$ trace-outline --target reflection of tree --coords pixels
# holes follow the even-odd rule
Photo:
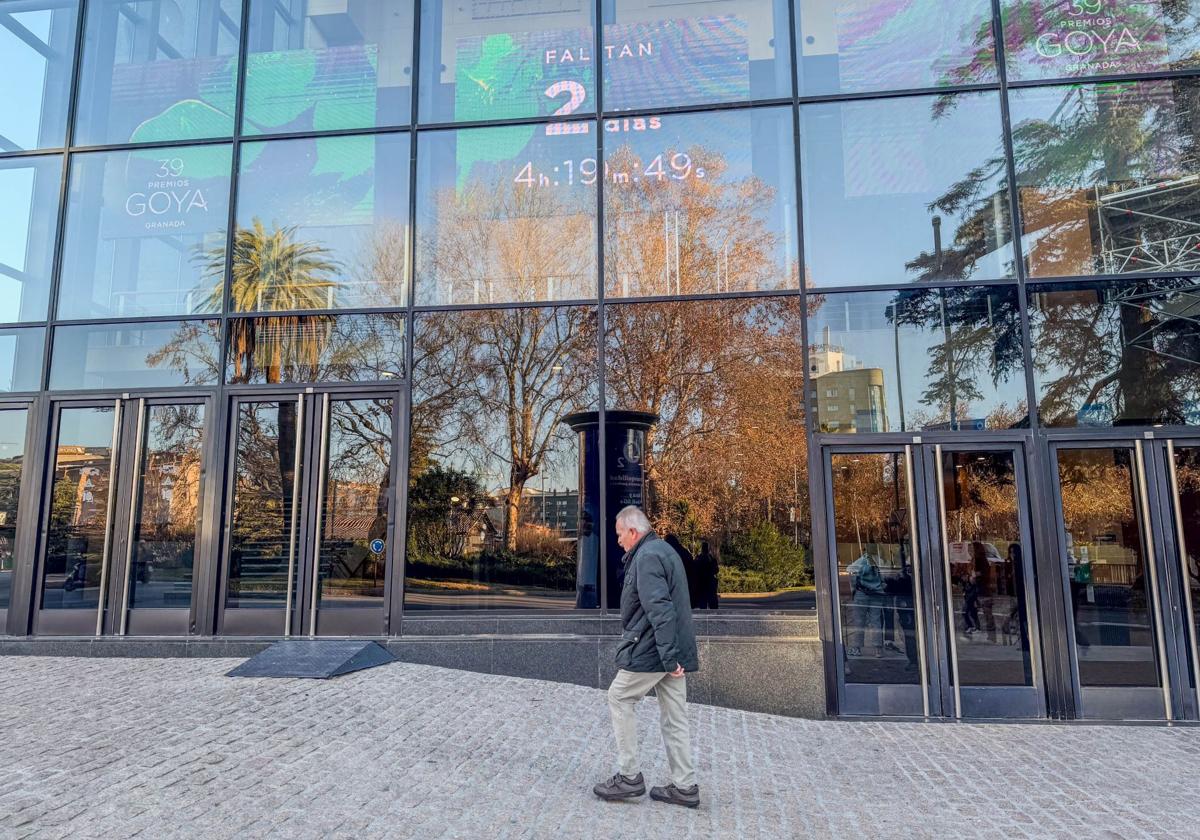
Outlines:
[[[763,290],[795,285],[795,277],[789,278],[777,255],[782,236],[765,222],[778,192],[754,175],[738,181],[722,180],[729,167],[723,154],[696,145],[684,152],[669,148],[648,165],[654,171],[663,170],[662,176],[639,177],[638,182],[609,183],[605,193],[605,256],[609,293],[625,295],[650,295]],[[648,163],[640,158],[629,143],[609,155],[605,169],[611,173],[645,173]]]
[[[769,586],[795,585],[805,573],[798,545],[806,543],[807,489],[799,305],[793,297],[713,301],[677,301],[608,307],[606,383],[611,407],[652,412],[660,419],[646,435],[646,508],[659,530],[676,532],[696,549],[701,538],[723,547],[722,562],[728,564],[740,556],[739,565],[749,569],[770,553],[787,561],[785,568],[773,568]],[[759,522],[786,536],[790,552],[777,552],[773,535],[762,531],[750,533]]]
[[[835,538],[839,545],[854,545],[856,557],[870,545],[896,543],[901,537],[896,531],[901,528],[906,530],[907,522],[897,519],[897,511],[906,511],[908,498],[903,455],[863,453],[836,457],[833,463],[833,483]]]
[[[989,379],[993,388],[1023,375],[1024,367],[1018,296],[1014,293],[999,293],[987,287],[960,286],[952,288],[908,289],[898,292],[893,303],[887,307],[887,318],[894,323],[928,331],[940,339],[930,348],[925,390],[919,401],[929,407],[936,422],[950,424],[950,428],[958,428],[960,423],[971,418],[971,405],[985,399],[983,383]],[[994,419],[998,421],[1012,419],[1001,412]],[[1027,422],[1023,416],[1017,423]]]
[[[1113,416],[1102,418],[1116,425],[1154,422],[1183,425],[1194,421],[1196,395],[1200,393],[1200,298],[1191,279],[1127,281],[1105,286],[1042,292],[1030,312],[1035,349],[1034,360],[1042,381],[1040,412],[1047,425],[1075,425],[1077,412],[1087,406],[1109,405]]]
[[[421,300],[440,303],[481,303],[589,298],[595,296],[595,247],[595,213],[591,201],[595,191],[584,187],[517,184],[509,174],[501,174],[492,182],[475,177],[459,190],[444,188],[434,199],[434,223],[427,226],[418,244],[418,276],[425,287]]]
[[[1080,540],[1112,532],[1134,522],[1132,476],[1128,456],[1111,450],[1099,449],[1059,452],[1058,465],[1064,521],[1067,532]],[[1135,533],[1133,539],[1136,544],[1138,537]]]
[[[595,384],[595,313],[591,308],[498,309],[448,315],[429,315],[422,318],[415,339],[419,361],[415,369],[413,423],[415,444],[430,448],[429,456],[417,451],[417,462],[435,455],[445,462],[466,464],[475,476],[497,476],[505,485],[498,488],[503,500],[502,541],[506,551],[515,551],[522,496],[528,482],[546,468],[557,452],[571,449],[572,434],[559,423],[564,414],[592,406]]]

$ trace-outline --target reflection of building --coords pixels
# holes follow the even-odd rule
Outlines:
[[[813,401],[816,406],[818,428],[825,432],[883,432],[888,430],[886,413],[884,373],[881,368],[866,368],[843,348],[832,343],[828,325],[824,331],[823,342],[810,348],[810,363]]]
[[[536,490],[526,490],[522,500],[522,521],[546,527],[564,537],[576,537],[578,529],[579,491],[566,489],[544,491]]]

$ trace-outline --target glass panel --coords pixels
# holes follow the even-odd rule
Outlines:
[[[90,407],[86,408],[65,408],[60,412],[57,445],[54,462],[43,577],[42,609],[97,609],[108,533],[108,498],[114,479],[111,462],[114,443],[114,407]]]
[[[57,327],[54,332],[49,388],[58,390],[136,388],[215,384],[219,379],[219,357],[220,323],[216,321],[185,321],[181,322],[154,322],[129,325],[86,325]]]
[[[1193,446],[1175,447],[1175,491],[1178,495],[1178,509],[1183,519],[1177,526],[1182,535],[1181,551],[1185,559],[1183,570],[1186,576],[1184,583],[1190,590],[1192,609],[1192,615],[1184,618],[1195,625],[1195,637],[1200,638],[1200,448]],[[1191,658],[1200,657],[1200,650],[1191,650]],[[1194,687],[1194,671],[1192,679]]]
[[[16,532],[19,510],[20,484],[25,454],[25,440],[28,411],[24,409],[0,411],[0,609],[8,609],[11,604],[12,586],[16,555]]]
[[[801,106],[806,283],[818,286],[854,286],[942,280],[979,280],[1009,277],[1014,271],[1010,213],[998,94],[988,92],[932,97],[906,97]]]
[[[788,4],[779,0],[704,0],[700,2],[664,3],[653,0],[618,0],[604,4],[604,105],[606,110],[697,105],[791,96],[791,88]]]
[[[293,2],[285,5],[273,0],[251,0],[243,127],[244,134],[304,132],[406,124],[410,119],[414,9],[412,0],[367,0],[355,3]]]
[[[41,387],[45,334],[44,328],[0,329],[0,392],[12,392],[35,391]]]
[[[1200,103],[1200,84],[1193,80],[1164,80],[1019,89],[1009,92],[1016,172],[1023,222],[1023,247],[1030,277],[1200,270],[1200,234],[1196,233],[1200,215],[1200,170],[1190,149],[1197,143],[1192,117]]]
[[[55,156],[0,160],[0,194],[6,198],[0,205],[0,322],[35,321],[46,319],[54,251],[62,173],[62,157]],[[4,14],[0,14],[0,33],[3,33]]]
[[[580,0],[556,0],[550,3],[516,0],[504,3],[461,3],[432,0],[421,3],[421,121],[431,123],[495,120],[548,115],[584,114],[594,112],[593,28],[594,4]]]
[[[161,142],[233,135],[241,3],[237,0],[93,0],[88,6],[74,142],[77,146],[135,142]]]
[[[32,2],[6,3],[0,18],[0,77],[5,80],[5,99],[0,105],[0,152],[65,146],[65,139],[78,13],[76,0],[32,0]]]
[[[405,595],[405,609],[567,609],[597,606],[599,533],[585,505],[598,485],[594,453],[581,448],[579,428],[598,408],[596,311],[590,307],[539,308],[430,313],[418,316],[415,325]]]
[[[914,573],[906,458],[903,452],[832,454],[833,541],[837,567],[837,582],[846,683],[920,685],[921,674],[915,608],[919,584]]]
[[[418,139],[416,304],[468,304],[591,298],[597,296],[595,223],[597,167],[595,153],[594,122],[503,127],[422,133]]]
[[[394,314],[375,315],[323,315],[236,319],[229,320],[229,352],[226,370],[228,381],[235,384],[258,383],[354,381],[377,381],[403,378],[405,361],[405,316]]]
[[[130,608],[186,608],[190,607],[200,498],[205,409],[202,404],[147,405],[142,454],[135,483],[134,534],[130,564]]]
[[[364,607],[382,607],[384,597],[393,430],[393,400],[386,398],[335,400],[330,401],[326,471],[319,552],[320,609]]]
[[[296,453],[298,431],[297,400],[239,403],[236,417],[236,446],[230,521],[229,569],[225,604],[227,608],[254,607],[284,607],[287,599],[289,559],[298,556],[296,526],[293,517]]]
[[[826,295],[810,301],[809,336],[810,394],[820,432],[858,432],[970,430],[1021,428],[1029,426],[1022,348],[1018,294],[1015,288],[961,287]]]
[[[953,610],[951,618],[957,638],[958,675],[962,686],[1033,685],[1024,570],[1024,552],[1029,549],[1022,538],[1019,505],[1023,504],[1018,491],[1012,452],[965,451],[943,452],[941,464]]]
[[[329,137],[248,143],[241,148],[236,239],[233,258],[232,311],[325,309],[378,306],[401,307],[407,305],[409,138],[405,133],[373,136]]]
[[[77,155],[72,161],[58,313],[60,318],[107,318],[221,312],[225,269],[232,148],[222,145]]]
[[[1198,5],[1192,0],[1080,0],[1068,3],[1057,0],[1002,0],[1001,5],[1009,81],[1146,73],[1195,67],[1200,53],[1200,28],[1197,23]]]
[[[1151,599],[1132,449],[1058,449],[1058,472],[1066,538],[1066,555],[1063,559],[1070,588],[1080,683],[1084,686],[1159,686]]]
[[[611,305],[606,309],[606,398],[610,412],[606,439],[616,442],[608,457],[607,512],[611,521],[625,504],[638,504],[682,556],[694,609],[815,609],[813,583],[804,409],[801,400],[802,363],[801,305],[795,297]],[[615,540],[609,540],[609,592],[617,606],[622,552]]]
[[[799,76],[802,96],[813,96],[886,90],[899,90],[996,82],[997,74],[991,25],[992,11],[989,0],[797,0]]]
[[[1029,301],[1033,362],[1041,423],[1050,426],[1107,427],[1121,425],[1200,425],[1200,358],[1194,349],[1200,345],[1200,287],[1195,279],[1144,280],[1082,285],[1031,287]]]
[[[790,108],[769,109],[607,120],[605,192],[605,225],[606,293],[611,296],[639,296],[756,291],[798,287],[793,129]]]

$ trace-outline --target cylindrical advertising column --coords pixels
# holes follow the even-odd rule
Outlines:
[[[607,478],[600,487],[599,430],[598,412],[581,412],[565,416],[562,421],[579,434],[579,537],[577,545],[577,608],[593,608],[599,605],[599,556],[600,534],[607,533],[605,560],[608,578],[608,607],[618,607],[623,576],[623,551],[617,542],[612,527],[616,514],[627,505],[644,505],[644,455],[646,431],[658,420],[657,415],[645,411],[606,411],[606,451]],[[608,522],[600,522],[600,492],[605,492],[605,504]]]

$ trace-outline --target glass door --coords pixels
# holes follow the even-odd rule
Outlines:
[[[950,665],[942,674],[949,679],[942,713],[962,718],[1033,718],[1045,716],[1046,710],[1036,622],[1031,529],[1026,493],[1027,486],[1023,448],[1009,444],[952,445],[924,446],[926,469],[934,499],[930,499],[932,542],[941,557],[933,572],[939,579],[934,586],[944,599],[945,617],[938,627]]]
[[[829,504],[827,523],[829,559],[835,585],[839,711],[852,715],[940,715],[940,697],[929,690],[936,681],[937,662],[929,660],[926,573],[915,502],[923,489],[913,464],[913,446],[888,448],[837,447],[825,450],[825,465]]]
[[[311,391],[279,397],[254,395],[235,398],[232,406],[224,563],[222,633],[248,635],[377,635],[387,632],[396,509],[396,474],[401,401],[397,390],[363,392]]]
[[[1087,718],[1120,719],[1162,719],[1174,716],[1167,659],[1169,626],[1164,622],[1162,544],[1156,533],[1153,465],[1143,441],[1058,442],[1051,445],[1055,474],[1060,566],[1068,601],[1070,647],[1079,716]]]
[[[1188,717],[1200,720],[1200,698],[1197,693],[1200,683],[1200,611],[1200,500],[1200,440],[1168,440],[1160,451],[1165,458],[1167,483],[1168,517],[1173,527],[1175,570],[1178,575],[1178,589],[1184,626],[1181,635],[1183,649],[1179,659],[1182,672],[1179,680]]]
[[[109,401],[61,402],[52,407],[51,473],[44,507],[35,633],[85,635],[106,633],[147,635],[187,634],[191,625],[195,561],[199,533],[208,406],[203,399],[120,398]]]
[[[1035,627],[1032,545],[1023,446],[1009,443],[958,444],[950,445],[910,445],[890,447],[827,447],[825,467],[831,503],[827,522],[831,568],[836,584],[838,707],[842,714],[932,716],[981,718],[1045,716],[1039,647]]]

